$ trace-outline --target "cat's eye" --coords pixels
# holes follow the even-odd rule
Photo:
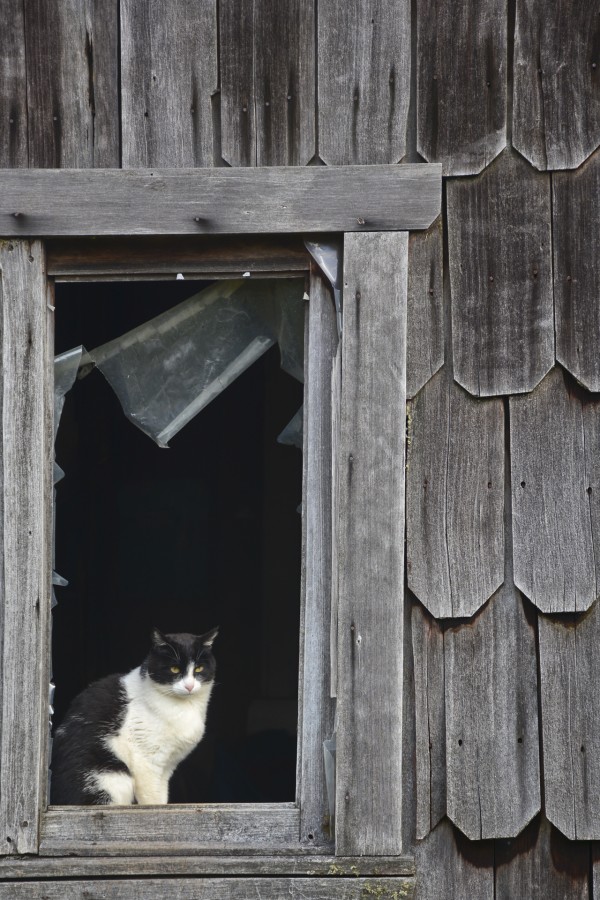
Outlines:
[[[171,666],[170,670],[173,674],[177,674],[181,671],[179,667],[175,666]]]
[[[194,673],[199,673],[203,671],[204,667],[205,666],[200,665],[200,666],[195,667],[194,671],[196,672]]]

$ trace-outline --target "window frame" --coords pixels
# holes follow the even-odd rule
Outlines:
[[[288,205],[301,204],[297,224],[288,225],[292,212],[284,205],[286,225],[279,225],[277,192],[255,233],[305,231],[307,221],[320,231],[344,233],[344,318],[338,388],[332,408],[328,361],[337,335],[331,298],[320,273],[311,264],[306,387],[310,401],[305,414],[305,448],[301,652],[300,729],[297,802],[291,804],[166,806],[149,808],[45,808],[47,774],[49,653],[52,539],[53,385],[53,283],[59,276],[55,239],[70,238],[67,251],[77,243],[76,234],[98,235],[94,252],[99,258],[103,236],[119,234],[119,185],[147,188],[150,176],[125,172],[1,172],[11,210],[21,184],[32,186],[25,198],[36,210],[13,213],[0,246],[0,305],[2,345],[2,553],[0,621],[3,636],[0,705],[0,855],[85,856],[288,854],[400,857],[402,850],[402,630],[404,494],[404,436],[408,228],[426,228],[439,212],[441,167],[423,166],[327,168],[332,198],[289,194]],[[331,648],[336,677],[338,741],[335,846],[326,836],[322,738],[330,736],[333,720],[326,633],[332,620]],[[48,200],[58,184],[77,188],[79,176],[103,210],[101,227],[71,213],[62,196],[56,211],[46,219],[36,211],[42,197]],[[230,268],[216,265],[207,249],[204,268],[187,259],[172,265],[176,253],[169,256],[170,269],[213,278],[251,268],[243,248]],[[226,173],[225,182],[248,179],[262,192],[264,177],[305,185],[306,169]],[[164,179],[165,188],[188,177],[191,187],[220,173],[179,170]],[[117,276],[105,259],[95,259],[98,279]],[[33,660],[30,691],[23,692],[23,660]],[[326,603],[332,571],[337,575],[332,619]],[[175,201],[155,192],[157,178],[144,204]],[[407,207],[398,206],[399,168],[401,193],[409,184]],[[202,826],[196,841],[179,840],[200,822]],[[172,241],[158,221],[150,233]],[[382,702],[382,689],[391,689],[397,702]],[[264,264],[255,274],[282,274]],[[71,270],[71,277],[88,279],[90,272]],[[352,192],[355,181],[361,188],[358,208]],[[208,248],[213,237],[191,239]],[[309,674],[314,657],[319,660],[314,677]],[[380,228],[373,224],[384,206]],[[95,198],[108,185],[109,197]],[[253,232],[243,217],[245,234]]]

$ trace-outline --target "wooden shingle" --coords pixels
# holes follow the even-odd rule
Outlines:
[[[542,0],[516,0],[514,67],[513,140],[515,148],[541,170],[577,168],[600,143],[600,58],[598,54],[598,17],[600,13],[598,2],[575,3],[570,0],[556,0],[551,5]]]
[[[449,266],[452,300],[452,332],[455,379],[471,393],[479,397],[530,391],[550,369],[554,361],[554,331],[552,286],[550,178],[537,172],[516,154],[507,150],[481,175],[473,179],[453,179],[447,183]]]
[[[480,173],[506,146],[506,118],[507,96],[506,72],[507,36],[507,6],[502,0],[488,0],[484,3],[473,0],[456,4],[450,0],[417,0],[417,150],[430,162],[442,162],[444,175],[467,175]]]
[[[442,222],[440,216],[427,231],[410,233],[409,242],[407,365],[407,398],[413,398],[418,392],[441,367],[444,361],[443,269]]]
[[[172,0],[168,3],[158,3],[154,0],[120,0],[121,35],[122,158],[124,167],[162,166],[167,167],[211,166],[213,159],[213,119],[211,96],[217,89],[217,34],[216,5],[214,0],[191,4],[186,0]]]
[[[409,587],[435,617],[472,616],[498,588],[503,581],[504,565],[503,509],[504,475],[504,412],[501,400],[477,401],[449,379],[445,369],[433,377],[409,406],[407,489],[407,574]]]
[[[405,137],[410,91],[410,0],[348,0],[342,4],[335,0],[320,0],[318,7],[317,39],[318,43],[318,84],[319,156],[329,165],[397,163],[405,154]]]
[[[597,237],[600,232],[600,152],[596,152],[577,172],[556,173],[552,176],[553,203],[554,290],[556,326],[556,358],[589,390],[600,392],[600,260],[597,248]]]
[[[545,613],[578,612],[588,609],[598,596],[600,560],[600,473],[598,466],[600,451],[600,401],[577,387],[557,366],[531,394],[511,398],[511,461],[515,584]]]

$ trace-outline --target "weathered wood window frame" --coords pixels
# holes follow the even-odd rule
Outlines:
[[[439,212],[440,174],[439,166],[377,166],[334,169],[203,170],[162,172],[7,171],[0,173],[0,214],[6,239],[0,242],[0,305],[2,348],[2,549],[0,624],[2,630],[0,696],[0,854],[81,855],[192,854],[222,852],[333,853],[324,818],[327,808],[321,743],[333,728],[329,662],[325,647],[330,627],[329,593],[333,559],[337,629],[332,638],[337,679],[337,775],[335,853],[339,855],[398,855],[401,851],[402,805],[402,680],[406,298],[408,229],[427,227]],[[171,269],[216,277],[248,265],[248,248],[210,260],[213,237],[196,238],[187,263],[169,236],[197,234],[344,233],[344,323],[341,347],[341,373],[333,411],[339,444],[332,460],[330,367],[338,336],[331,301],[322,276],[311,266],[306,355],[303,548],[304,553],[299,752],[297,802],[290,804],[46,809],[53,436],[53,278],[97,276],[133,274],[131,257],[114,262],[103,241],[90,242],[88,262],[73,260],[75,245],[52,243],[57,238],[151,234],[172,246]],[[264,265],[275,274],[287,271],[280,258],[276,265],[262,242]],[[331,485],[335,484],[334,542],[331,538]],[[156,275],[159,256],[140,269]]]

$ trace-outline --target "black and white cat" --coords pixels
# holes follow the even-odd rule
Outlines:
[[[72,701],[64,721],[55,733],[52,753],[51,804],[167,804],[169,780],[177,765],[197,746],[204,734],[207,709],[214,681],[216,666],[211,647],[218,632],[216,628],[200,636],[182,633],[165,635],[154,629],[151,650],[142,664],[125,675],[111,675],[90,685]]]

